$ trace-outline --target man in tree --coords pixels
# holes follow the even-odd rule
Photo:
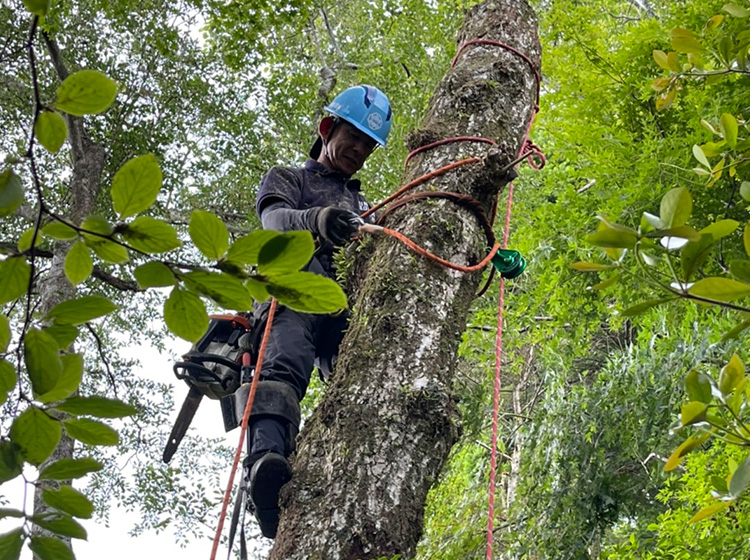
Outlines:
[[[361,85],[344,90],[325,109],[331,114],[320,121],[318,129],[319,136],[310,152],[310,158],[302,168],[274,167],[263,178],[257,198],[257,212],[265,229],[280,231],[307,230],[318,240],[318,248],[306,270],[335,278],[333,255],[335,247],[347,243],[363,222],[359,215],[370,207],[361,192],[361,181],[352,178],[378,145],[385,146],[393,117],[387,96],[373,86]],[[263,536],[275,538],[279,518],[278,499],[281,487],[292,478],[287,456],[293,451],[300,418],[299,403],[304,396],[315,364],[326,374],[330,373],[332,363],[346,323],[345,315],[332,316],[303,314],[284,308],[277,314],[271,331],[256,395],[259,406],[253,408],[248,435],[248,455],[244,464],[250,499]],[[266,304],[260,308],[261,313],[268,308]]]

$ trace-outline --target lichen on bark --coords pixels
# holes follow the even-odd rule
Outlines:
[[[351,321],[330,388],[303,431],[293,463],[294,479],[282,490],[282,519],[271,559],[276,560],[350,560],[413,555],[421,534],[426,495],[442,468],[459,433],[459,416],[452,394],[457,348],[482,273],[465,274],[445,268],[412,252],[392,238],[378,238],[370,250],[359,252],[368,259],[351,267],[358,287]],[[478,200],[488,215],[508,177],[497,172],[517,155],[536,102],[535,74],[524,59],[499,47],[474,44],[466,49],[438,86],[419,130],[410,136],[409,145],[412,149],[438,139],[457,136],[480,136],[497,142],[488,164],[466,165],[421,185],[417,190],[443,190],[469,195]],[[419,200],[387,214],[385,225],[403,233],[432,252],[460,264],[474,264],[488,252],[487,241],[474,213],[445,200]],[[478,38],[505,42],[527,55],[539,70],[541,52],[534,13],[526,2],[517,0],[489,0],[470,10],[459,33],[458,44]],[[461,142],[444,145],[417,155],[407,165],[403,182],[468,156],[486,156],[487,144]]]

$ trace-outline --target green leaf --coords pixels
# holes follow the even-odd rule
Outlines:
[[[730,273],[736,278],[741,281],[750,282],[750,260],[740,260],[737,259],[730,261],[729,266]]]
[[[209,325],[209,319],[204,305],[199,297],[176,286],[166,301],[164,308],[164,320],[169,330],[177,336],[191,342],[196,342],[202,337]]]
[[[15,368],[11,363],[3,359],[0,362],[0,406],[6,402],[9,392],[15,388],[18,378]]]
[[[691,402],[684,404],[681,409],[681,422],[682,426],[692,425],[693,424],[704,421],[706,417],[707,406],[703,402],[691,401]]]
[[[133,273],[140,287],[144,288],[173,286],[176,281],[175,277],[170,268],[158,261],[153,261],[142,265],[136,268]]]
[[[114,232],[114,226],[111,225],[107,219],[99,215],[94,214],[85,218],[80,227],[85,230],[106,236],[111,236]],[[95,239],[101,239],[101,237],[95,236],[91,236]]]
[[[0,508],[0,519],[11,518],[9,517],[16,518],[24,518],[25,514],[23,511],[11,508]]]
[[[112,399],[96,396],[85,397],[73,396],[65,401],[56,405],[55,409],[75,415],[89,415],[104,418],[120,418],[130,416],[138,413],[136,408],[119,400]]]
[[[64,267],[65,275],[72,285],[77,285],[87,279],[93,271],[93,260],[89,251],[84,242],[78,241],[72,245],[66,256]]]
[[[46,320],[53,320],[59,324],[79,325],[108,314],[120,308],[106,297],[100,296],[84,296],[73,300],[67,300],[53,307],[46,316]]]
[[[269,294],[278,299],[280,303],[297,311],[309,313],[332,313],[345,308],[347,304],[346,296],[340,286],[332,280],[309,272],[298,272],[276,277],[269,281],[267,288]]]
[[[723,494],[728,493],[728,489],[727,482],[724,478],[715,475],[710,477],[710,481],[713,487],[718,491]]]
[[[750,181],[743,181],[741,184],[740,189],[740,193],[742,197],[745,201],[750,201]]]
[[[710,165],[706,156],[702,149],[700,145],[693,145],[692,151],[694,156],[698,161],[700,163],[709,169],[711,169],[711,165]]]
[[[55,112],[44,112],[39,115],[34,130],[37,139],[46,150],[52,153],[56,153],[59,151],[67,137],[67,126],[62,116]]]
[[[719,135],[718,129],[717,131],[712,124],[704,119],[700,120],[701,125],[714,135]]]
[[[722,9],[731,15],[738,18],[745,18],[750,16],[750,10],[741,6],[734,4],[729,3],[724,5]]]
[[[583,272],[595,272],[612,269],[616,267],[610,265],[606,265],[595,263],[582,261],[571,264],[571,268],[575,270]]]
[[[735,353],[730,360],[721,370],[719,380],[719,388],[722,394],[726,395],[732,392],[740,383],[744,377],[745,371],[744,365],[737,354]]]
[[[91,458],[87,457],[78,459],[61,459],[52,463],[42,470],[39,475],[39,480],[68,480],[81,478],[92,472],[100,471],[103,467],[103,464]]]
[[[692,241],[688,243],[682,248],[680,253],[681,257],[680,261],[684,278],[687,282],[694,272],[700,268],[705,262],[709,256],[714,243],[714,239],[712,235],[703,233],[698,241]]]
[[[89,235],[84,235],[84,243],[95,252],[99,258],[107,262],[118,264],[129,261],[129,254],[127,249],[121,245],[110,240]]]
[[[75,560],[75,557],[71,549],[63,541],[58,538],[53,537],[35,536],[31,536],[29,547],[39,560]]]
[[[58,535],[72,538],[87,539],[87,534],[84,528],[70,516],[65,514],[53,512],[46,512],[41,514],[32,516],[31,521],[40,527]]]
[[[20,447],[13,442],[7,440],[5,441],[0,441],[0,483],[6,482],[21,474],[23,468],[24,462]]]
[[[258,302],[262,302],[267,300],[271,297],[267,290],[267,286],[265,282],[258,280],[254,278],[250,278],[245,281],[245,284],[254,300]]]
[[[57,343],[59,348],[63,350],[67,349],[75,340],[79,333],[78,328],[71,325],[66,325],[55,324],[44,328],[42,330],[51,336]]]
[[[119,437],[116,431],[107,425],[103,423],[87,418],[66,418],[63,422],[67,433],[70,437],[88,445],[103,445],[107,446],[116,445],[119,441]]]
[[[750,284],[736,281],[731,279],[718,277],[710,277],[699,280],[687,291],[691,294],[697,296],[719,301],[732,301],[750,295]]]
[[[725,140],[717,143],[713,142],[708,142],[700,146],[701,151],[705,154],[706,157],[713,157],[721,155],[723,151],[723,148],[726,144]],[[711,165],[707,165],[708,168],[711,169]]]
[[[632,306],[621,312],[621,316],[626,317],[630,317],[638,315],[643,313],[649,309],[669,302],[674,300],[676,298],[663,298],[665,299],[652,300],[640,303]]]
[[[671,41],[671,45],[674,50],[681,53],[691,53],[698,54],[702,53],[705,49],[698,39],[696,37],[678,36],[674,36]]]
[[[724,19],[724,15],[714,15],[708,20],[705,26],[706,30],[711,30],[716,28],[720,26]]]
[[[4,304],[12,301],[20,297],[25,294],[29,286],[31,269],[24,257],[10,257],[0,262],[0,304]]]
[[[92,70],[82,70],[68,76],[58,88],[57,93],[56,108],[74,116],[82,116],[88,114],[96,114],[105,111],[113,102],[117,94],[117,84],[105,75],[100,72]]]
[[[619,281],[619,275],[615,275],[610,278],[600,283],[596,284],[591,287],[594,290],[603,290],[610,287],[614,285]]]
[[[750,482],[750,457],[748,457],[739,465],[732,475],[729,484],[729,492],[732,497],[739,497],[741,493],[745,490]]]
[[[586,240],[591,244],[599,247],[608,248],[624,248],[633,249],[637,240],[637,236],[635,235],[614,230],[601,223],[598,231],[587,236]]]
[[[663,238],[667,237],[672,238],[679,238],[691,241],[699,241],[701,236],[696,230],[689,226],[682,225],[682,226],[673,227],[668,229],[658,230],[653,231],[646,234],[646,237],[651,238]]]
[[[123,237],[128,244],[138,250],[149,254],[167,252],[182,245],[178,238],[176,230],[164,221],[145,216],[142,216],[137,218],[131,223],[126,226],[122,233]]]
[[[227,250],[229,241],[229,235],[226,226],[219,218],[208,212],[195,210],[192,214],[189,226],[189,234],[193,242],[203,255],[212,260],[217,260],[223,257]]]
[[[692,198],[689,191],[685,187],[673,188],[662,197],[660,208],[660,219],[666,229],[674,228],[685,224],[692,213]]]
[[[23,0],[23,4],[30,13],[40,16],[44,16],[47,14],[50,4],[50,0]]]
[[[743,233],[743,242],[746,253],[749,257],[750,255],[750,222],[747,223],[745,227]]]
[[[672,86],[667,91],[663,93],[658,96],[655,103],[655,107],[657,111],[661,111],[665,110],[671,106],[676,98],[677,92],[676,87]]]
[[[162,172],[156,157],[152,154],[146,154],[130,160],[123,165],[114,176],[111,191],[115,211],[119,214],[122,219],[134,215],[147,209],[155,202],[162,185]]]
[[[720,126],[722,134],[727,143],[730,148],[735,148],[737,144],[738,130],[738,123],[734,116],[728,113],[723,113],[720,118]]]
[[[188,287],[211,299],[224,308],[246,311],[252,308],[252,300],[249,291],[241,281],[230,275],[223,273],[195,271],[183,275],[183,279]]]
[[[722,343],[735,338],[750,326],[750,319],[747,319],[739,324],[723,335],[721,341]]]
[[[24,189],[20,177],[11,170],[7,168],[0,176],[0,217],[4,217],[12,214],[24,201]]]
[[[239,264],[255,265],[258,263],[260,251],[264,245],[272,239],[281,235],[281,234],[275,231],[267,230],[257,230],[236,240],[230,247],[227,253],[226,260]]]
[[[23,528],[19,528],[6,533],[0,534],[0,560],[17,560],[20,556],[24,540]]]
[[[309,262],[312,257],[315,248],[311,233],[307,231],[291,231],[270,239],[262,248],[259,253],[258,268],[259,273],[266,276],[285,274],[298,271]]]
[[[662,69],[667,70],[671,70],[668,61],[667,53],[663,51],[659,50],[653,50],[652,54],[655,61]]]
[[[0,314],[0,353],[6,351],[10,342],[11,338],[10,327],[9,320],[7,316]]]
[[[60,422],[51,418],[40,409],[34,406],[30,406],[14,420],[10,430],[10,438],[21,450],[26,460],[30,463],[38,466],[53,452],[60,440],[62,431]]]
[[[33,242],[34,247],[38,247],[44,241],[42,233],[32,226],[25,231],[20,237],[17,243],[17,245],[19,252],[24,252],[29,251],[32,247]]]
[[[49,506],[76,517],[83,518],[90,518],[94,510],[94,506],[85,496],[68,485],[63,485],[56,490],[44,489],[42,493],[42,498]]]
[[[699,434],[691,436],[678,447],[667,460],[664,468],[665,472],[669,472],[677,467],[681,461],[683,457],[705,442],[710,436],[710,432],[704,432]]]
[[[695,370],[691,370],[686,378],[686,382],[685,383],[687,392],[691,401],[695,401],[706,404],[710,403],[712,399],[711,384],[707,376],[703,373]]]
[[[83,358],[82,354],[66,354],[61,357],[63,366],[63,370],[57,383],[54,388],[50,391],[37,397],[38,402],[47,403],[58,401],[67,398],[77,390],[82,380],[83,370]]]
[[[688,523],[692,524],[700,521],[711,516],[720,511],[730,506],[733,502],[727,501],[722,501],[713,504],[702,509],[691,518]]]
[[[66,224],[59,221],[54,221],[42,227],[42,231],[46,237],[58,240],[70,240],[78,238],[78,232],[73,228]]]
[[[739,226],[739,222],[729,219],[723,219],[725,220],[720,220],[702,229],[699,233],[704,234],[709,234],[712,236],[714,241],[727,236],[734,232]]]
[[[24,341],[24,356],[28,374],[31,381],[34,393],[41,395],[53,389],[57,383],[63,370],[63,366],[56,341],[48,334],[35,328],[31,328],[27,331]]]

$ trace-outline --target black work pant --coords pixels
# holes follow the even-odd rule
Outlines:
[[[281,306],[277,309],[273,322],[261,370],[261,380],[272,380],[286,383],[294,389],[300,401],[304,398],[317,357],[321,362],[330,361],[333,354],[335,354],[346,327],[347,318],[345,314],[337,316],[301,313]],[[285,454],[282,450],[290,448],[285,440],[284,422],[271,418],[263,418],[254,422],[248,434],[248,448],[251,456],[256,456],[269,451]],[[322,275],[326,275],[318,261],[314,259],[307,268],[311,271]],[[267,302],[256,307],[256,311],[259,315],[271,305]]]

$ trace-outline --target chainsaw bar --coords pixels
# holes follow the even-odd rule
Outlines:
[[[163,454],[163,462],[169,463],[188,429],[204,395],[195,387],[191,386],[188,394],[184,402],[170,435]]]

